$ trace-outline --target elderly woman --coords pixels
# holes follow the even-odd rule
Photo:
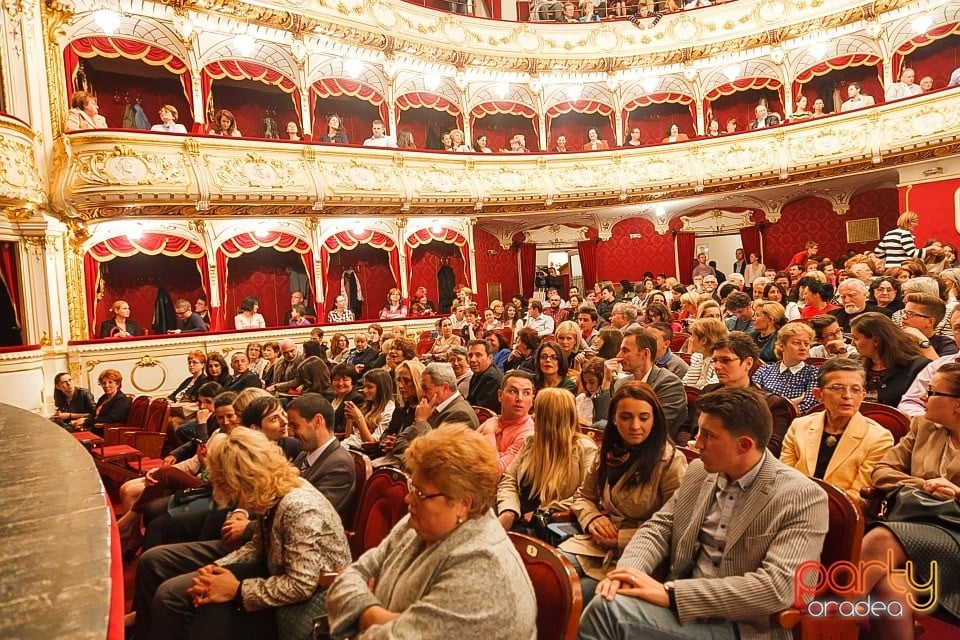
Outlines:
[[[536,603],[532,586],[512,543],[491,511],[500,474],[495,451],[480,434],[464,425],[444,425],[416,439],[406,451],[405,461],[411,473],[406,501],[410,512],[377,547],[366,552],[340,575],[329,589],[327,603],[333,637],[374,638],[417,638],[421,640],[472,639],[533,640],[536,636]]]
[[[690,365],[682,380],[684,385],[701,389],[706,385],[718,382],[712,360],[712,354],[715,344],[727,335],[728,331],[726,325],[718,319],[700,319],[690,325],[689,330],[691,336],[687,342],[687,347],[691,356]]]
[[[666,503],[679,486],[687,466],[685,457],[669,439],[666,420],[657,396],[648,383],[630,382],[621,386],[613,395],[599,455],[574,497],[572,510],[585,534],[566,541],[560,547],[572,560],[581,578],[585,601],[589,601],[599,580],[605,577],[606,569],[616,567],[616,560],[632,537],[635,530]]]
[[[71,108],[67,114],[64,131],[68,132],[93,129],[107,129],[108,125],[104,117],[100,115],[97,97],[85,91],[75,91],[71,98]]]
[[[777,336],[780,329],[785,323],[785,310],[781,303],[762,300],[754,303],[754,317],[753,322],[755,331],[753,337],[760,349],[760,357],[763,362],[770,363],[778,361],[775,352],[775,347],[777,343]]]
[[[123,378],[121,373],[114,369],[105,369],[98,375],[98,383],[104,392],[97,401],[95,409],[90,415],[75,420],[71,423],[75,429],[86,429],[102,434],[102,424],[124,423],[127,419],[131,406],[130,398],[121,390]]]
[[[870,295],[877,306],[884,310],[887,315],[889,315],[904,308],[904,304],[901,293],[901,283],[896,277],[885,275],[881,277],[874,279],[869,286]]]
[[[504,528],[540,537],[546,537],[545,525],[549,522],[552,513],[569,509],[576,491],[596,459],[597,447],[593,440],[578,431],[579,420],[573,395],[559,389],[545,389],[536,395],[533,408],[533,415],[536,426],[533,436],[525,441],[501,479],[497,492],[497,510],[499,519]]]
[[[939,578],[937,604],[956,619],[960,614],[960,556],[956,553],[960,540],[960,526],[931,519],[924,522],[899,522],[887,520],[878,523],[864,536],[861,560],[885,568],[886,572],[876,571],[865,577],[865,594],[869,593],[873,600],[899,604],[903,615],[896,617],[881,616],[871,620],[876,638],[913,638],[913,611],[893,576],[895,571],[903,575],[907,561],[913,561],[911,573],[915,584],[929,583],[931,566],[937,566]],[[902,487],[914,487],[928,494],[931,500],[956,501],[960,496],[960,363],[947,363],[935,373],[929,385],[924,416],[914,418],[908,434],[875,466],[872,477],[874,485],[882,491],[891,492]],[[929,592],[917,596],[919,605],[926,604],[933,595]]]
[[[100,330],[100,338],[119,338],[137,336],[141,333],[137,323],[130,319],[131,312],[128,302],[124,300],[116,300],[111,307],[111,311],[114,315],[113,319],[107,320],[101,323]]]
[[[138,572],[138,596],[144,596],[144,582],[152,578],[163,580],[152,599],[152,606],[138,607],[138,630],[151,630],[143,637],[162,638],[207,637],[256,638],[311,638],[314,618],[324,615],[324,592],[316,588],[321,574],[342,568],[350,561],[350,553],[339,516],[326,498],[300,476],[298,470],[288,463],[280,449],[262,433],[239,426],[229,433],[212,436],[207,448],[206,461],[215,499],[222,504],[233,504],[258,520],[253,538],[237,550],[216,560],[219,541],[153,548],[142,557]],[[187,574],[175,577],[161,574],[172,565],[180,568],[208,559],[215,561]]]
[[[259,306],[259,300],[253,296],[248,296],[240,303],[240,312],[235,317],[235,327],[237,330],[260,329],[266,328],[265,318],[258,312]]]
[[[178,116],[178,110],[173,105],[165,104],[159,109],[159,115],[161,122],[152,126],[150,131],[177,133],[187,133],[187,129],[184,125],[177,122]]]
[[[916,247],[913,231],[919,224],[919,217],[917,213],[908,211],[900,215],[897,221],[897,227],[887,232],[874,250],[874,255],[883,261],[886,268],[898,266],[910,258],[923,258],[927,255],[942,255],[942,247],[932,245],[924,249]]]
[[[408,316],[408,307],[403,303],[401,290],[392,287],[388,292],[384,307],[380,312],[379,317],[381,320],[402,319]]]
[[[920,371],[931,361],[922,355],[922,351],[914,339],[894,324],[890,318],[878,312],[867,312],[855,317],[851,322],[852,341],[857,350],[866,370],[866,400],[896,407]]]
[[[797,418],[790,426],[784,438],[780,455],[781,461],[807,475],[821,479],[844,491],[857,503],[861,503],[860,488],[870,485],[870,477],[874,467],[894,444],[893,437],[889,430],[859,412],[865,393],[866,378],[863,368],[857,361],[844,358],[831,358],[820,367],[814,395],[824,406],[824,410]]]
[[[779,331],[775,348],[775,353],[779,362],[762,365],[752,376],[752,382],[765,391],[776,394],[791,401],[798,409],[799,413],[804,413],[818,403],[812,392],[816,384],[817,367],[805,362],[809,355],[809,350],[815,335],[813,329],[804,323],[789,323]]]

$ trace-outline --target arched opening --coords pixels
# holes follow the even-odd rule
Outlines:
[[[391,268],[391,252],[366,244],[360,244],[350,249],[345,248],[329,255],[328,268],[326,274],[326,311],[333,309],[335,299],[345,287],[348,293],[354,285],[349,282],[353,278],[363,298],[358,305],[355,299],[348,295],[348,304],[353,310],[357,320],[377,318],[385,303],[388,291],[392,288],[400,288]]]
[[[638,128],[644,145],[660,144],[663,139],[669,135],[669,130],[672,124],[677,124],[681,132],[691,138],[697,137],[696,123],[692,111],[692,99],[678,94],[672,95],[653,95],[634,102],[635,106],[627,110],[624,120],[625,126],[624,144],[630,139],[630,131]]]
[[[326,118],[334,113],[341,118],[343,129],[350,144],[360,144],[371,135],[371,124],[373,120],[380,119],[387,123],[388,118],[383,96],[367,85],[343,78],[326,78],[314,83],[311,88],[311,94],[313,101],[313,139],[318,140],[327,133]]]
[[[605,105],[591,101],[579,101],[574,103],[564,103],[548,108],[546,115],[547,136],[549,148],[554,148],[556,139],[561,135],[565,136],[567,149],[571,151],[580,151],[588,140],[588,129],[597,128],[599,140],[605,140],[610,148],[616,147],[616,142],[612,122],[612,109]],[[528,149],[534,150],[528,140]]]
[[[292,251],[283,252],[267,247],[261,247],[251,252],[243,254],[230,260],[227,287],[227,326],[233,328],[232,318],[239,312],[239,305],[246,296],[255,296],[260,303],[259,312],[263,315],[267,326],[282,326],[285,313],[290,309],[290,295],[294,289],[303,292],[311,307],[314,301],[304,269],[301,255]],[[308,291],[301,290],[306,283]]]
[[[762,100],[766,100],[768,112],[779,114],[783,119],[784,115],[783,99],[781,95],[782,87],[777,80],[758,78],[748,82],[749,88],[737,88],[742,85],[735,83],[719,87],[707,95],[707,121],[711,117],[719,121],[721,131],[725,131],[727,121],[734,118],[737,122],[737,131],[749,130],[756,117],[755,108]]]

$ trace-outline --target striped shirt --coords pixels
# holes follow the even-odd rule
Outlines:
[[[873,252],[878,258],[885,259],[885,267],[887,268],[899,266],[908,259],[922,257],[924,250],[916,247],[913,234],[907,229],[896,228],[887,232]]]

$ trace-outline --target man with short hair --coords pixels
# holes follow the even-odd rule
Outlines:
[[[177,328],[167,332],[173,334],[196,332],[205,332],[208,330],[207,326],[203,321],[200,315],[193,310],[189,301],[185,299],[178,299],[174,305],[174,309],[177,320]]]
[[[707,257],[706,253],[700,253],[697,257],[697,265],[692,270],[691,276],[695,278],[697,276],[715,275],[715,270],[707,264]]]
[[[778,113],[769,113],[766,105],[761,103],[755,107],[755,118],[750,125],[750,129],[760,129],[779,125],[782,121]]]
[[[356,487],[356,468],[352,456],[333,434],[334,410],[327,399],[317,393],[306,393],[290,402],[286,410],[291,434],[300,443],[301,451],[292,464],[301,471],[301,477],[318,489],[331,503],[344,521],[344,526],[353,526],[345,521]]]
[[[565,2],[563,6],[563,11],[561,16],[558,20],[559,22],[570,23],[578,23],[579,19],[576,13],[576,5],[572,2]],[[559,137],[558,139],[558,148],[559,146]],[[565,147],[562,151],[566,151]]]
[[[867,300],[868,290],[866,285],[861,281],[855,278],[850,278],[840,283],[838,287],[838,295],[842,308],[833,310],[829,312],[837,321],[844,333],[850,333],[850,323],[853,318],[870,311],[883,313],[890,317],[890,312],[873,304],[868,304]]]
[[[637,309],[631,304],[622,302],[616,304],[613,309],[610,318],[610,323],[613,328],[619,329],[622,334],[634,328],[640,328],[641,325],[637,322]]]
[[[709,294],[716,299],[717,296],[716,291],[719,285],[719,282],[717,276],[713,274],[708,274],[703,277],[703,292]]]
[[[804,250],[798,252],[789,260],[787,264],[805,264],[808,259],[812,257],[817,257],[820,247],[818,241],[811,240],[806,242]],[[776,271],[768,269],[767,271],[773,271],[772,275],[765,272],[765,275],[772,281],[776,278]]]
[[[586,343],[589,349],[594,349],[599,332],[596,327],[599,321],[599,315],[594,307],[591,305],[582,304],[576,311],[576,320],[581,332],[581,336]]]
[[[927,365],[917,376],[902,398],[898,406],[899,410],[912,417],[924,416],[928,389],[933,376],[946,363],[960,363],[960,353],[940,357]],[[950,321],[954,339],[960,347],[960,305],[956,305],[951,315]]]
[[[535,330],[541,338],[547,336],[552,335],[555,331],[555,324],[553,318],[543,313],[543,306],[541,301],[534,299],[529,301],[528,310],[528,315],[525,326]]]
[[[656,337],[657,349],[655,360],[657,366],[665,368],[669,370],[682,380],[686,374],[689,367],[687,363],[671,351],[670,344],[674,335],[670,324],[663,322],[658,322],[650,325],[646,328]]]
[[[233,374],[223,389],[227,391],[239,392],[247,388],[259,388],[261,385],[261,381],[258,375],[253,371],[249,370],[249,361],[245,353],[237,352],[231,357],[231,366]]]
[[[901,320],[904,331],[918,341],[919,346],[923,351],[923,356],[928,358],[932,361],[940,357],[959,353],[957,343],[949,336],[935,334],[935,329],[944,318],[946,311],[946,305],[939,297],[924,293],[910,293],[903,298],[905,305],[901,313]]]
[[[364,140],[363,146],[369,146],[397,148],[396,140],[391,136],[386,134],[386,128],[383,120],[376,119],[371,123],[372,131],[372,136]]]
[[[859,357],[855,346],[846,342],[842,329],[834,316],[827,314],[821,314],[810,319],[810,325],[815,333],[815,339],[818,344],[812,346],[808,357],[825,359],[834,357],[851,358]]]
[[[355,322],[355,317],[353,311],[348,308],[348,301],[346,297],[342,295],[338,295],[335,299],[335,307],[328,312],[328,322],[333,323],[340,323]]]
[[[551,290],[551,293],[548,294],[548,299],[549,307],[542,312],[553,319],[555,326],[558,326],[560,323],[569,319],[569,311],[561,307],[563,301],[555,290]]]
[[[699,397],[699,434],[696,444],[701,459],[692,462],[672,499],[637,530],[612,572],[597,586],[596,596],[585,609],[579,627],[579,640],[606,640],[614,638],[711,638],[721,640],[769,638],[784,640],[792,637],[791,631],[773,628],[769,616],[794,604],[794,579],[798,566],[819,560],[828,524],[827,495],[810,479],[783,464],[765,449],[771,430],[771,417],[763,397],[753,389],[722,389]],[[667,580],[662,583],[651,576],[659,566],[668,566]]]
[[[70,373],[66,372],[57,373],[54,379],[54,399],[56,406],[56,411],[50,416],[50,420],[69,431],[73,431],[75,427],[73,423],[79,423],[96,411],[96,402],[92,393],[87,389],[76,386]]]
[[[300,365],[305,357],[299,351],[295,342],[289,339],[285,339],[280,342],[280,357],[275,363],[273,369],[274,373],[273,384],[265,389],[272,393],[284,391],[298,384],[297,373]]]
[[[809,476],[818,478],[846,492],[856,504],[863,506],[860,489],[871,485],[872,470],[894,444],[891,432],[859,411],[866,394],[866,375],[860,362],[842,358],[835,358],[824,363],[819,370],[817,385],[813,390],[814,397],[823,404],[824,410],[799,417],[793,421],[784,438],[780,461]]]
[[[741,291],[735,291],[727,296],[725,303],[725,309],[732,315],[724,321],[728,331],[740,331],[752,336],[756,332],[753,322],[755,314],[750,297],[745,293]]]
[[[533,375],[528,372],[520,370],[512,370],[504,374],[498,392],[498,397],[500,404],[500,414],[487,420],[479,426],[479,431],[497,451],[501,475],[513,461],[527,437],[532,436],[534,431],[534,422],[530,414],[535,393],[535,381]]]
[[[460,331],[467,325],[466,314],[466,306],[460,303],[458,303],[453,306],[453,311],[449,317],[452,329],[456,332]]]
[[[859,82],[852,82],[847,86],[848,99],[841,104],[841,112],[845,112],[876,105],[873,97],[868,95],[862,94],[862,88]]]
[[[633,380],[644,381],[652,387],[660,401],[671,437],[675,441],[680,429],[686,421],[688,409],[685,390],[681,379],[667,369],[654,366],[654,355],[657,351],[657,340],[653,332],[642,328],[632,330],[625,334],[618,355],[604,362],[604,375],[595,403],[595,415],[604,416],[608,414],[610,397],[621,385]]]
[[[301,315],[308,315],[316,317],[316,310],[306,305],[304,295],[301,291],[295,291],[291,293],[290,308],[285,313],[283,324],[289,327],[293,308],[299,305],[304,306],[304,311]]]
[[[470,382],[467,400],[471,406],[481,406],[496,412],[500,409],[499,391],[503,374],[493,363],[493,348],[486,340],[476,339],[468,342],[468,363],[473,375]]]
[[[617,301],[614,287],[609,283],[601,288],[601,298],[596,304],[596,308],[599,316],[609,322],[615,305]]]
[[[747,264],[748,264],[745,258],[744,250],[742,248],[738,248],[735,252],[735,260],[732,271],[737,274],[744,275]]]
[[[887,102],[913,96],[919,95],[923,91],[919,84],[915,84],[915,72],[912,68],[904,67],[901,73],[899,82],[892,83],[885,91],[885,99]]]
[[[874,274],[869,265],[864,262],[857,262],[846,267],[846,271],[855,279],[859,280],[869,287],[872,281]]]

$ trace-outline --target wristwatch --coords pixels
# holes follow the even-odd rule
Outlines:
[[[675,588],[675,581],[667,581],[663,583],[663,586],[666,591],[668,595],[669,601],[669,607],[676,615],[678,612],[676,601]]]
[[[923,349],[928,349],[931,345],[931,341],[928,339],[922,340],[924,341],[919,342],[919,347]]]

